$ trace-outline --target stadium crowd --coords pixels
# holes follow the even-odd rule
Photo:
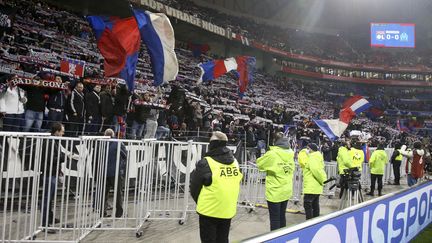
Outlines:
[[[319,144],[326,140],[323,134],[314,124],[311,119],[337,118],[342,101],[353,94],[363,95],[383,111],[388,109],[405,110],[428,110],[427,92],[417,89],[407,89],[403,95],[396,89],[371,87],[356,85],[292,79],[270,75],[258,70],[246,98],[239,99],[233,76],[229,74],[209,84],[201,85],[195,84],[199,74],[196,63],[213,58],[204,55],[199,59],[194,57],[186,44],[178,41],[176,50],[181,70],[176,80],[157,89],[151,86],[152,74],[148,55],[145,50],[140,53],[137,69],[137,89],[131,94],[123,84],[110,84],[98,82],[103,76],[103,60],[97,49],[90,27],[82,17],[43,3],[27,1],[9,1],[1,5],[2,13],[9,13],[11,24],[2,26],[0,49],[2,53],[0,61],[2,78],[0,109],[3,115],[3,130],[20,131],[38,131],[47,130],[53,122],[62,121],[66,126],[66,135],[99,134],[110,126],[126,137],[135,139],[155,137],[184,139],[209,136],[211,131],[220,130],[226,133],[231,141],[245,140],[248,147],[256,147],[260,150],[266,147],[272,139],[272,134],[277,131],[283,131],[292,136],[294,141],[309,139]],[[372,145],[378,141],[391,145],[394,141],[404,139],[414,141],[415,135],[400,132],[396,128],[395,117],[381,115],[370,118],[357,117],[347,130],[347,136],[351,130],[365,131],[376,136],[370,141]],[[73,58],[86,61],[84,78],[78,78],[57,71],[62,57]],[[67,89],[56,89],[14,84],[16,76],[39,80],[50,80],[67,85]],[[204,11],[195,11],[197,16],[210,21],[249,23],[243,19],[210,17],[217,13],[204,7]],[[165,1],[183,10],[194,11],[196,6],[186,1]],[[403,102],[403,99],[412,99],[418,102]],[[306,46],[306,50],[315,50]]]
[[[394,67],[405,66],[411,67],[420,65],[431,66],[432,64],[431,52],[427,50],[418,50],[416,49],[402,53],[394,53],[375,50],[371,51],[362,44],[363,40],[345,37],[341,34],[333,35],[329,35],[317,33],[311,33],[296,29],[283,28],[273,25],[264,24],[264,22],[257,23],[256,21],[245,17],[230,15],[226,13],[220,12],[214,9],[196,5],[192,0],[158,0],[160,2],[225,28],[230,28],[233,32],[238,33],[246,37],[251,41],[256,41],[262,44],[268,45],[281,50],[297,54],[313,56],[331,60],[363,64],[374,64],[390,66]]]

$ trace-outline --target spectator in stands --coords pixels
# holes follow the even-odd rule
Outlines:
[[[167,116],[167,109],[169,109],[169,105],[168,107],[164,107],[166,108],[159,111],[158,126],[156,133],[156,139],[163,139],[169,137],[170,131],[167,121],[168,117]],[[162,105],[166,105],[167,101],[168,100],[164,99],[163,98]]]
[[[294,151],[290,148],[288,138],[285,137],[283,133],[276,133],[274,146],[271,146],[269,151],[268,151],[261,157],[257,159],[256,163],[260,171],[266,172],[266,193],[265,193],[269,211],[270,221],[270,230],[272,231],[286,226],[286,220],[285,216],[287,204],[292,195],[293,187],[293,176],[295,168],[294,157]]]
[[[24,86],[24,85],[20,87],[27,92],[27,99],[25,117],[25,121],[24,132],[28,132],[32,129],[37,132],[40,132],[41,130],[43,119],[43,115],[45,108],[45,94],[43,89],[39,87],[33,86]],[[34,79],[40,80],[41,78],[37,75]]]
[[[159,111],[158,109],[150,108],[146,121],[146,128],[144,138],[155,138],[156,133],[158,125],[158,122],[157,122],[159,115]],[[152,102],[150,98],[150,96],[147,97],[149,97],[149,101],[147,102]]]
[[[145,106],[141,103],[144,102],[149,102],[150,98],[149,97],[149,93],[145,92],[142,98],[140,94],[134,94],[133,102],[134,112],[134,116],[132,128],[132,134],[131,134],[133,139],[141,139],[143,135],[146,120],[149,114],[149,108]]]
[[[209,150],[204,158],[199,161],[196,165],[196,169],[191,173],[190,186],[190,192],[192,197],[197,204],[196,210],[199,216],[200,236],[202,242],[214,242],[229,243],[229,232],[231,220],[236,214],[236,210],[240,187],[240,182],[243,176],[240,171],[239,166],[230,149],[226,147],[228,139],[224,133],[220,132],[214,132],[210,139]]]
[[[129,98],[129,93],[125,84],[120,84],[116,86],[114,93],[114,102],[113,113],[114,117],[113,122],[114,126],[114,130],[116,133],[120,130],[120,126],[126,122],[126,118],[128,102]]]
[[[223,118],[223,112],[219,112],[215,118],[211,123],[211,128],[213,131],[217,131],[218,128],[220,132],[221,128],[222,130],[223,125],[222,123],[224,119]]]
[[[64,90],[59,90],[61,91],[55,92],[50,94],[47,102],[48,114],[48,120],[51,127],[54,123],[58,122],[62,122],[64,118],[65,113],[66,95]],[[60,82],[61,84],[62,80],[61,77],[57,76],[55,78],[56,82]]]
[[[113,119],[114,115],[113,114],[114,106],[114,102],[113,93],[115,93],[114,89],[112,90],[110,85],[107,85],[103,91],[100,94],[101,107],[102,125],[103,126],[101,130],[105,130],[110,127],[113,123]]]
[[[6,91],[0,94],[0,111],[3,115],[3,131],[21,131],[24,118],[24,105],[26,104],[27,100],[26,96],[25,91],[18,87],[11,80],[7,82],[7,87]]]
[[[318,147],[315,143],[308,144],[308,158],[306,163],[303,169],[303,183],[304,203],[304,207],[306,216],[306,220],[316,217],[320,215],[319,197],[323,191],[324,181],[328,178],[324,169],[325,166],[322,154],[318,151]]]
[[[87,120],[86,129],[87,132],[93,135],[97,134],[99,132],[101,123],[102,122],[101,107],[101,101],[100,96],[99,94],[101,90],[101,86],[99,85],[95,85],[92,92],[88,92],[85,96],[85,108]]]
[[[72,136],[78,136],[82,134],[83,130],[84,121],[85,115],[85,97],[83,91],[84,91],[84,87],[83,83],[77,83],[77,84],[71,95],[69,103],[71,111],[70,112],[70,116],[69,120],[70,124],[70,132]]]

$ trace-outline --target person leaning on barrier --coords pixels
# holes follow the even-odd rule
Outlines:
[[[388,157],[387,154],[384,149],[384,145],[383,144],[379,144],[376,149],[372,154],[370,159],[369,159],[371,178],[371,183],[370,192],[365,195],[374,196],[375,184],[376,180],[378,184],[378,195],[382,197],[382,191],[383,183],[382,178],[384,173],[385,167],[388,161]]]
[[[337,158],[336,158],[338,165],[338,171],[340,175],[343,174],[344,174],[344,170],[350,168],[351,163],[351,159],[349,151],[349,142],[345,142],[345,141],[341,143],[341,145],[338,150]]]
[[[327,177],[324,167],[325,167],[324,162],[323,155],[318,150],[318,145],[312,143],[308,145],[308,160],[303,169],[303,183],[304,203],[304,207],[306,216],[306,220],[319,216],[320,212],[319,201],[319,197],[323,191],[324,181],[326,181]]]
[[[395,143],[395,148],[391,158],[391,162],[393,167],[394,178],[394,182],[393,185],[400,185],[400,168],[403,157],[400,151],[401,146],[398,142],[396,145]]]
[[[228,139],[224,133],[216,131],[212,135],[210,139],[209,150],[204,158],[197,162],[195,170],[191,172],[190,185],[190,193],[197,205],[196,210],[199,215],[200,237],[202,242],[228,242],[231,220],[236,214],[236,210],[240,187],[240,182],[243,176],[239,168],[238,162],[234,157],[231,150],[226,146]]]
[[[410,186],[410,187],[414,185],[418,182],[418,179],[423,177],[424,173],[424,168],[423,157],[425,153],[423,149],[422,148],[422,144],[420,141],[416,141],[413,145],[413,149],[411,150],[406,150],[406,145],[401,146],[401,151],[400,151],[403,156],[407,157],[406,169],[408,186]]]
[[[295,169],[294,156],[294,152],[290,147],[288,138],[283,136],[285,134],[278,132],[275,136],[275,141],[274,146],[270,146],[270,150],[266,152],[263,156],[257,159],[256,163],[260,171],[266,171],[266,177],[265,181],[266,189],[266,197],[268,205],[270,220],[270,229],[275,230],[286,226],[286,221],[285,214],[288,201],[291,198],[293,190],[293,174]]]
[[[42,227],[52,226],[53,224],[61,222],[60,220],[54,218],[53,207],[53,202],[56,190],[57,190],[57,177],[62,175],[60,163],[64,161],[64,154],[60,150],[60,142],[54,138],[48,138],[44,141],[41,159],[41,171],[45,179],[43,179],[44,187],[43,196],[43,200],[41,205],[42,221]],[[57,122],[52,124],[51,131],[51,136],[58,137],[62,137],[65,131],[64,126],[60,123]],[[47,233],[53,234],[55,231],[51,229],[47,229]]]
[[[107,212],[107,205],[109,190],[115,188],[116,171],[117,163],[119,163],[118,168],[119,170],[117,174],[117,186],[115,206],[115,217],[122,217],[123,213],[123,206],[122,208],[123,199],[122,190],[124,186],[124,176],[126,167],[127,157],[127,151],[125,146],[123,143],[115,141],[110,141],[108,150],[107,165],[106,175],[105,194],[104,201],[102,206],[103,212],[101,210],[101,216],[107,217],[111,217]],[[113,138],[115,137],[115,132],[111,129],[107,129],[103,135]],[[119,148],[120,150],[119,158],[117,158],[118,150]],[[117,147],[120,145],[120,148]]]

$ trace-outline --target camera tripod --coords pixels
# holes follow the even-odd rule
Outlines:
[[[348,188],[345,188],[340,192],[343,193],[339,208],[339,210],[343,209],[347,207],[350,207],[359,203],[363,202],[363,196],[361,192],[359,183],[355,183],[348,183]]]

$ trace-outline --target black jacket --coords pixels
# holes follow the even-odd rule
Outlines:
[[[27,93],[27,98],[26,109],[31,110],[37,112],[44,112],[46,102],[44,97],[45,93],[44,89],[40,88],[41,87],[29,86],[23,86],[25,85],[19,87],[23,88]]]
[[[59,173],[61,168],[60,164],[64,162],[65,161],[65,157],[63,152],[61,152],[61,145],[59,141],[54,139],[48,139],[44,141],[43,141],[41,157],[41,172],[46,176],[55,176]]]
[[[390,162],[393,163],[396,161],[396,157],[399,156],[400,153],[398,149],[395,149],[391,157],[391,158]]]
[[[191,172],[190,183],[190,191],[191,195],[195,202],[197,202],[202,186],[210,186],[212,183],[212,173],[207,160],[204,158],[196,163],[196,168]],[[207,152],[205,156],[209,156],[218,162],[224,164],[228,165],[233,163],[235,159],[230,149],[226,147],[221,147]]]
[[[57,93],[50,94],[47,104],[47,108],[50,109],[60,109],[64,110],[65,109],[66,99],[64,91],[58,91],[60,92],[55,92]]]
[[[85,114],[85,107],[84,94],[80,93],[76,90],[73,90],[73,91],[70,98],[70,102],[71,114],[77,113],[77,116],[81,118],[83,118]]]
[[[145,123],[150,114],[150,107],[142,105],[135,105],[135,121],[141,124]]]
[[[115,116],[122,116],[126,115],[128,103],[129,103],[129,97],[128,90],[124,87],[117,89],[117,93],[115,96],[114,101],[114,105],[113,112]]]
[[[94,91],[90,92],[85,95],[85,104],[86,116],[89,117],[91,116],[93,119],[96,118],[101,118],[101,100],[99,94],[98,94]]]
[[[112,97],[110,93],[105,91],[104,91],[100,93],[101,107],[101,115],[111,121],[113,116],[113,111],[114,105]]]

